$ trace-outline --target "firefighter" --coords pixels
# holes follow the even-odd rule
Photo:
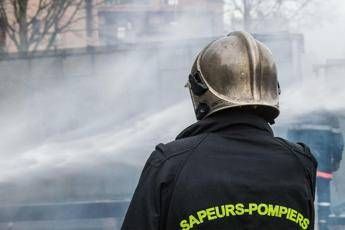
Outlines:
[[[213,41],[200,52],[192,68],[187,85],[190,92],[196,116],[198,121],[180,133],[175,140],[167,144],[159,144],[148,159],[132,199],[122,226],[122,230],[189,230],[193,229],[210,230],[268,230],[313,229],[314,215],[314,190],[316,171],[316,161],[306,146],[302,144],[294,144],[279,138],[275,138],[269,124],[273,124],[275,119],[279,115],[278,98],[280,91],[277,78],[276,67],[269,49],[246,32],[233,32],[228,35]]]
[[[325,111],[318,111],[305,115],[297,120],[300,120],[288,130],[288,139],[296,141],[302,141],[309,145],[314,155],[318,162],[317,179],[317,194],[318,216],[318,224],[320,230],[328,230],[328,220],[331,215],[330,205],[331,207],[330,183],[333,177],[333,172],[338,170],[342,158],[343,144],[343,137],[339,127],[339,122],[336,116],[329,112]]]

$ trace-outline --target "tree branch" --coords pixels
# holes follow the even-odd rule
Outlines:
[[[238,0],[232,0],[232,1],[234,5],[235,10],[239,11],[242,15],[244,12],[243,5],[242,3],[242,7],[237,1]]]
[[[301,10],[311,3],[313,0],[305,0],[295,12],[290,18],[291,19],[295,18],[301,11]]]

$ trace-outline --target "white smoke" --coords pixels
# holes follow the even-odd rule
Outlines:
[[[171,141],[185,127],[194,121],[193,110],[186,91],[184,95],[176,89],[168,91],[157,83],[160,79],[153,78],[156,69],[162,65],[169,65],[176,60],[170,60],[171,51],[160,50],[165,63],[160,63],[155,59],[145,56],[127,55],[117,59],[106,60],[103,64],[103,72],[97,76],[98,82],[86,78],[78,81],[62,81],[57,85],[41,86],[44,90],[34,88],[22,102],[16,97],[7,99],[0,110],[1,139],[0,148],[0,182],[15,181],[22,177],[35,178],[45,174],[54,177],[50,172],[59,172],[72,168],[78,170],[90,167],[101,166],[107,162],[120,162],[140,168],[157,143]],[[335,19],[319,23],[317,14],[313,19],[313,26],[298,29],[305,37],[305,60],[303,81],[294,83],[288,88],[283,88],[281,98],[281,115],[276,125],[287,125],[294,116],[321,108],[345,112],[345,94],[343,88],[345,81],[341,75],[328,79],[315,77],[312,64],[324,64],[327,58],[345,58],[345,34],[342,30],[345,16],[332,11],[322,17]],[[201,20],[195,26],[188,15],[183,15],[173,23],[174,31],[166,31],[170,41],[188,37],[209,36],[219,36],[212,33],[211,22],[205,24]],[[173,80],[183,87],[188,74],[188,68],[185,68],[183,73],[179,72]],[[166,91],[176,101],[167,103],[167,99],[157,98],[156,90]],[[338,1],[339,10],[345,8],[343,1]],[[73,66],[72,70],[85,68],[82,66]],[[14,85],[11,89],[15,91],[18,86]],[[164,105],[158,105],[158,100]]]

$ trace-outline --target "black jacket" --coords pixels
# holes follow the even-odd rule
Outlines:
[[[184,130],[173,142],[166,144],[159,144],[149,158],[145,166],[123,223],[122,230],[187,230],[191,229],[210,230],[262,230],[313,229],[314,219],[314,193],[316,169],[316,161],[306,146],[289,143],[283,139],[275,138],[269,125],[261,118],[252,114],[228,112],[224,111],[198,122]]]

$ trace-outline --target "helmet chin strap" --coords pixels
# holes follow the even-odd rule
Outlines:
[[[199,103],[199,105],[197,107],[195,111],[197,119],[197,120],[201,120],[202,119],[209,113],[210,109],[210,107],[205,103]]]
[[[203,82],[201,78],[199,70],[193,74],[190,74],[189,77],[189,81],[192,92],[196,95],[199,96],[203,95],[208,89],[207,85]]]

